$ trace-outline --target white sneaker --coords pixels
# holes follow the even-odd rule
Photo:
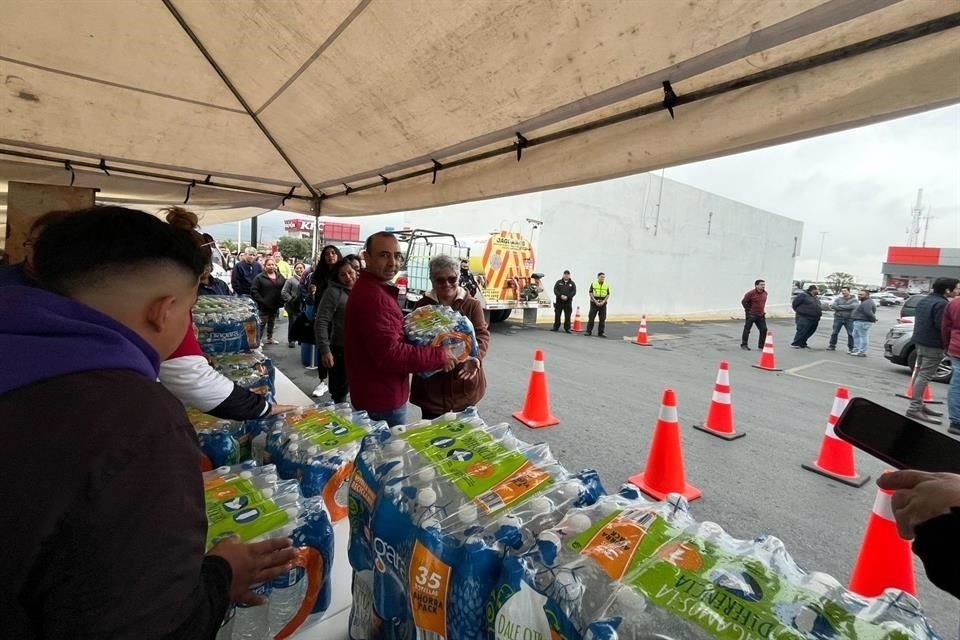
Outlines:
[[[328,392],[328,387],[326,383],[321,382],[312,392],[312,396],[316,397],[320,397],[324,395]]]

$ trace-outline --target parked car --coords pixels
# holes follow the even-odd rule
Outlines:
[[[889,330],[886,337],[884,347],[884,357],[894,364],[908,367],[912,370],[915,366],[917,356],[916,347],[912,341],[914,326],[912,320],[908,322],[901,322]],[[939,366],[933,380],[937,382],[948,383],[952,375],[952,364],[950,358],[944,357]]]
[[[899,315],[901,322],[906,318],[912,318],[915,316],[917,303],[927,295],[925,294],[911,295],[906,301],[904,301]]]
[[[878,293],[874,293],[869,296],[873,299],[881,306],[897,306],[902,304],[903,300],[897,296],[888,292],[882,292]]]

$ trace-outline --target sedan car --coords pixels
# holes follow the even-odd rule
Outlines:
[[[882,292],[873,294],[870,297],[876,301],[881,306],[898,306],[903,304],[903,300],[897,296],[887,292]]]
[[[910,321],[899,324],[890,329],[887,334],[884,346],[884,357],[894,364],[905,366],[912,370],[915,366],[917,356],[916,346],[912,343],[914,323]],[[947,383],[952,378],[952,364],[950,358],[944,357],[937,369],[932,381]]]

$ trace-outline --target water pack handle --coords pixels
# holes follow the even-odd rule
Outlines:
[[[324,559],[318,550],[312,547],[298,547],[296,558],[292,564],[296,567],[304,567],[307,581],[308,581],[306,593],[304,599],[296,613],[274,637],[275,640],[283,640],[291,636],[303,623],[310,614],[319,596],[324,580]]]
[[[325,506],[330,516],[331,523],[338,522],[348,515],[348,506],[339,504],[336,499],[336,495],[345,483],[347,483],[353,472],[355,466],[353,460],[340,467],[336,473],[326,484],[323,491],[323,498]]]

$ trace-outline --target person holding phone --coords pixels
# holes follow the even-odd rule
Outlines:
[[[932,583],[955,597],[960,598],[960,556],[955,545],[960,538],[960,474],[948,473],[933,473],[915,470],[902,470],[882,475],[877,481],[878,487],[894,491],[891,503],[898,530],[902,538],[913,541],[913,550],[923,563],[926,574]]]

